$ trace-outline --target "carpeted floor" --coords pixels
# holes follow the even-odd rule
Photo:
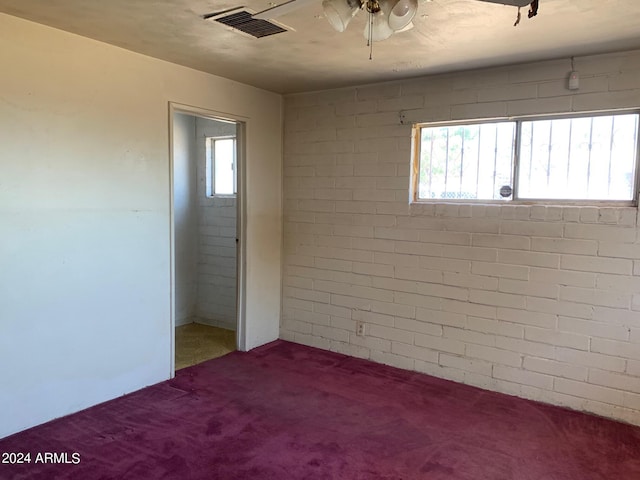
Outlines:
[[[196,323],[189,323],[175,328],[175,369],[177,370],[200,363],[204,361],[219,357],[236,350],[236,345],[235,332],[230,330]]]
[[[0,441],[0,452],[31,452],[32,458],[39,452],[79,453],[80,463],[61,465],[33,464],[14,466],[0,463],[0,478],[13,479],[313,479],[533,480],[640,480],[640,428],[478,389],[282,341],[278,341],[248,353],[237,352],[179,371],[174,379],[13,436]]]

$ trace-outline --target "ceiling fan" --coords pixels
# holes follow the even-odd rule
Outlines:
[[[392,34],[409,30],[413,27],[412,21],[417,11],[418,5],[418,0],[323,0],[322,5],[325,16],[332,27],[339,32],[344,32],[349,23],[359,10],[365,10],[369,16],[367,24],[364,31],[364,35],[370,46],[373,42],[389,38]],[[319,0],[291,0],[252,15],[252,19],[263,20],[274,19],[303,7]],[[529,17],[536,16],[538,5],[538,0],[478,0],[486,2],[503,4],[520,8],[530,5]]]

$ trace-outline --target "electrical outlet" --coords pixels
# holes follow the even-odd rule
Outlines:
[[[365,325],[365,323],[361,321],[357,321],[356,324],[356,335],[359,336],[364,336],[366,332]]]

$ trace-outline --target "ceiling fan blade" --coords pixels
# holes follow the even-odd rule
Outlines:
[[[262,19],[264,20],[273,19],[288,13],[294,11],[307,5],[313,3],[318,3],[318,0],[291,0],[281,4],[262,11],[257,13],[252,17],[255,19]]]
[[[529,5],[531,2],[531,0],[478,0],[481,1],[502,4],[510,6],[520,7],[524,7]]]

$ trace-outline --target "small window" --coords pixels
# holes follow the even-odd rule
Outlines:
[[[511,184],[512,179],[516,126],[515,122],[499,122],[478,124],[426,127],[421,128],[420,145],[419,189],[418,199],[466,199],[489,200],[500,199],[500,190],[502,186]]]
[[[634,200],[638,122],[636,114],[529,121],[522,122],[518,184],[517,191],[520,199],[600,200],[629,201]]]
[[[590,116],[537,119],[518,119],[480,123],[417,126],[417,154],[414,167],[414,200],[467,200],[490,201],[502,200],[590,202],[607,201],[635,203],[638,147],[638,113],[625,114],[605,114]]]
[[[210,137],[206,139],[207,169],[207,196],[228,195],[235,195],[237,191],[236,144],[236,137]]]

